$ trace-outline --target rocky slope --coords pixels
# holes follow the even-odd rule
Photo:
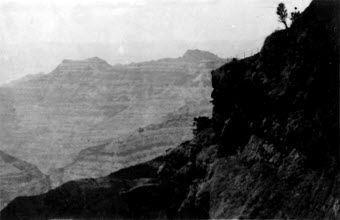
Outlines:
[[[25,196],[40,194],[47,191],[51,189],[50,186],[50,182],[48,177],[40,172],[36,167],[26,162],[17,159],[1,151],[0,152],[0,210],[5,207],[8,203],[16,197],[20,195],[22,196],[27,195]]]
[[[193,118],[198,115],[206,115],[209,113],[208,109],[201,109],[196,102],[192,102],[186,104],[178,110],[165,116],[162,123],[156,124],[152,124],[120,137],[109,141],[101,145],[87,148],[81,151],[71,163],[50,173],[51,182],[54,188],[65,182],[82,178],[95,177],[103,177],[117,170],[156,158],[177,145],[182,142],[192,139],[193,135],[192,131],[193,127]]]
[[[301,16],[289,29],[275,32],[267,38],[260,53],[242,60],[235,60],[213,71],[212,76],[214,110],[212,119],[198,123],[195,137],[154,160],[123,169],[101,178],[72,181],[39,196],[15,198],[1,213],[1,219],[94,218],[145,218],[149,219],[180,218],[211,218],[215,219],[254,218],[339,219],[340,208],[339,129],[339,25],[338,21],[339,1],[314,0]]]
[[[211,107],[209,100],[210,88],[209,71],[221,65],[226,61],[208,52],[196,50],[189,50],[182,57],[125,65],[118,65],[112,66],[105,61],[95,57],[82,61],[64,60],[52,73],[26,77],[0,89],[0,103],[6,107],[0,109],[1,122],[7,125],[1,125],[1,149],[19,158],[36,165],[45,173],[71,163],[78,153],[85,148],[104,144],[113,139],[131,132],[137,128],[160,123],[170,113],[175,111],[190,101],[201,105],[197,112],[204,110],[210,113]]]

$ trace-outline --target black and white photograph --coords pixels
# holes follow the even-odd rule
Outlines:
[[[138,219],[143,220],[240,219],[291,219],[340,220],[339,76],[340,72],[340,0],[0,0],[0,220],[109,220]]]

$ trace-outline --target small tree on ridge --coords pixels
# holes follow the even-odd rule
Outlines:
[[[277,8],[276,14],[277,14],[279,18],[279,22],[280,22],[284,24],[286,29],[288,28],[287,21],[286,22],[288,15],[288,13],[286,8],[284,4],[285,3],[279,3],[278,7]]]

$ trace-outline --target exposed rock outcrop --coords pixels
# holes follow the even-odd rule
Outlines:
[[[339,23],[338,19],[339,1],[314,0],[301,16],[289,29],[275,32],[267,38],[260,54],[241,60],[236,60],[219,68],[212,72],[213,98],[214,109],[212,118],[193,138],[154,160],[117,171],[104,178],[72,181],[46,193],[35,197],[18,197],[1,212],[1,217],[5,219],[68,218],[171,218],[193,218],[232,219],[236,218],[303,219],[339,219],[340,209],[339,129]]]

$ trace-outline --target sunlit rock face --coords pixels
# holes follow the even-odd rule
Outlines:
[[[226,61],[208,52],[196,50],[189,50],[182,57],[125,65],[111,65],[97,57],[79,61],[65,60],[50,73],[27,77],[8,85],[0,91],[0,102],[7,104],[0,108],[1,122],[6,122],[7,126],[1,125],[1,149],[8,153],[35,165],[45,173],[50,173],[54,170],[68,165],[78,158],[80,151],[89,147],[105,145],[120,146],[117,140],[130,141],[137,133],[128,134],[149,125],[162,123],[169,114],[188,104],[192,103],[198,107],[194,112],[210,114],[211,110],[209,99],[211,91],[210,78],[210,71],[222,65]],[[192,123],[189,119],[186,124],[182,125],[175,131],[179,134],[178,143],[187,137]],[[166,148],[174,144],[166,144],[155,151]],[[150,135],[147,128],[144,135]],[[149,157],[153,152],[145,153]],[[177,132],[183,128],[183,132]]]
[[[49,178],[39,171],[35,166],[28,163],[20,160],[0,151],[0,210],[6,206],[13,199],[18,196],[26,196],[40,194],[49,190],[50,190],[50,183]]]

